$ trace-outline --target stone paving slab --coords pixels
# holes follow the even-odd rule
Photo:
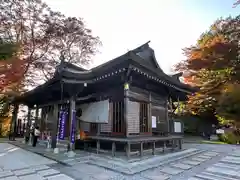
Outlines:
[[[0,179],[3,178],[10,177],[8,176],[12,176],[15,174],[13,172],[9,171],[4,171],[0,172]]]
[[[210,156],[216,156],[220,153],[216,152],[205,152],[207,153],[203,153],[203,155]]]
[[[157,169],[154,170],[142,173],[141,176],[151,180],[166,180],[170,178],[170,175],[165,175],[167,174],[162,173]]]
[[[194,165],[190,165],[181,163],[174,163],[172,164],[171,165],[171,166],[177,168],[185,170],[188,170],[192,168],[193,166]]]
[[[37,174],[29,174],[31,175],[20,176],[19,179],[22,180],[45,180],[45,178]]]
[[[231,154],[233,156],[240,157],[240,152],[235,152]]]
[[[200,162],[204,162],[210,159],[206,159],[197,157],[193,157],[192,159],[191,157],[191,160]]]
[[[46,165],[39,165],[41,166],[37,166],[29,167],[35,171],[46,170],[46,169],[50,169],[50,167]]]
[[[204,179],[211,180],[239,180],[239,178],[236,179],[236,178],[229,177],[224,175],[220,175],[215,173],[204,172],[199,174],[198,174],[194,177],[199,178],[201,178],[201,180],[203,179],[206,180]]]
[[[187,179],[190,180],[204,180],[202,178],[200,179],[201,178],[191,177]]]
[[[143,157],[145,158],[137,158],[133,160],[129,160],[109,157],[103,154],[97,155],[90,155],[89,162],[84,156],[78,155],[78,157],[61,159],[72,166],[66,166],[55,164],[34,165],[32,162],[30,167],[24,167],[21,169],[15,167],[11,172],[14,173],[7,177],[16,178],[24,177],[26,179],[38,180],[37,178],[48,180],[162,180],[203,180],[203,175],[205,178],[204,180],[240,180],[240,177],[236,175],[236,172],[240,172],[240,166],[238,156],[239,152],[232,146],[228,146],[224,148],[224,146],[213,146],[204,146],[200,148],[189,148],[191,149],[195,149],[194,153],[187,152],[187,157],[178,152],[178,156],[174,156],[174,153],[168,154],[161,156],[151,156],[154,158]],[[14,171],[23,173],[19,176],[15,175]],[[120,169],[130,173],[124,173],[118,170],[119,167],[124,169]],[[13,152],[17,150],[6,149],[6,151]],[[222,151],[216,151],[220,147]],[[34,172],[34,174],[25,174],[28,173]],[[223,148],[227,152],[222,152]],[[95,164],[88,163],[90,162],[95,162]],[[235,160],[235,163],[229,162]],[[150,165],[155,162],[154,166]],[[227,147],[231,147],[231,151]],[[5,171],[3,167],[2,171]],[[50,151],[49,155],[51,155]],[[17,166],[23,165],[21,164]]]
[[[224,158],[220,160],[220,162],[224,162],[227,163],[240,165],[240,156],[239,158],[237,157],[231,156],[228,156],[224,157]]]
[[[166,174],[172,175],[176,175],[181,173],[185,170],[170,167],[163,167],[165,168],[160,168],[160,172],[162,172]]]
[[[73,180],[75,179],[71,178],[68,176],[64,174],[58,174],[60,175],[51,176],[53,177],[48,177],[48,179],[46,180]]]
[[[203,159],[207,159],[208,160],[212,158],[211,156],[201,155],[197,156],[197,158]]]
[[[18,180],[20,179],[16,176],[13,176],[5,178],[2,180]]]
[[[240,173],[233,170],[225,169],[227,168],[214,167],[210,167],[206,169],[208,172],[219,174],[223,174],[231,177],[239,177],[240,179]]]
[[[217,174],[215,173],[204,172],[201,174],[206,175],[210,177],[215,179],[213,180],[239,180],[239,178],[234,178],[229,176]]]
[[[198,165],[202,162],[190,160],[185,160],[183,161],[182,162],[182,163],[196,166],[197,165]]]
[[[7,143],[0,143],[0,149],[1,149],[5,150],[4,155],[5,156],[0,156],[0,167],[5,167],[2,169],[7,170],[16,170],[26,168],[33,166],[41,165],[52,164],[56,163],[56,161],[53,161],[49,159],[43,157],[34,153],[30,153],[30,152]]]
[[[217,164],[212,164],[215,166],[229,169],[235,170],[240,172],[240,166],[238,165],[229,164],[219,163],[215,163]]]
[[[120,175],[118,175],[120,174],[112,171],[108,171],[110,172],[104,172],[97,174],[96,174],[91,177],[99,180],[104,180],[119,179],[120,180],[121,177],[122,179],[124,178]]]
[[[73,180],[73,179],[66,175],[60,173],[59,171],[52,169],[49,167],[51,169],[45,169],[48,166],[45,166],[43,170],[38,167],[34,168],[34,167],[17,170],[11,171],[4,171],[1,173],[0,180],[42,180],[53,179],[57,179],[59,178]],[[37,169],[36,171],[32,169]]]
[[[52,169],[48,169],[46,170],[42,170],[37,172],[40,176],[44,177],[56,175],[61,173],[60,172],[56,170]]]
[[[125,162],[125,163],[116,162],[103,159],[104,158],[95,157],[91,159],[91,157],[90,156],[90,161],[87,163],[89,164],[98,166],[116,171],[122,173],[127,174],[129,175],[134,174],[151,169],[156,168],[164,164],[173,162],[174,161],[182,159],[199,154],[204,152],[206,151],[199,151],[195,149],[191,149],[183,151],[159,156],[155,156],[153,157],[142,161],[130,163]]]
[[[30,145],[25,144],[20,141],[14,141],[9,143],[11,143],[11,144],[26,150],[37,154],[55,161],[64,165],[68,165],[71,166],[79,162],[79,161],[83,162],[87,162],[89,160],[88,156],[89,156],[92,154],[85,151],[76,151],[76,156],[73,158],[69,158],[67,155],[66,150],[62,151],[61,150],[59,154],[54,154],[52,149],[46,149],[46,147],[41,145],[39,145],[35,147],[33,147]]]
[[[21,170],[17,170],[13,171],[16,176],[20,176],[32,174],[36,173],[37,172],[31,169],[23,169]]]

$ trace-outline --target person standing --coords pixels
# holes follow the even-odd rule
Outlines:
[[[40,135],[40,131],[38,126],[36,126],[34,130],[33,143],[33,147],[36,147],[37,142]]]
[[[25,143],[27,144],[29,142],[30,136],[30,127],[28,125],[25,131]]]
[[[30,137],[29,141],[30,139],[30,144],[33,144],[34,135],[35,125],[33,123],[30,128]]]

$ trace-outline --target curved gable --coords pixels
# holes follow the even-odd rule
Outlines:
[[[135,54],[141,58],[144,64],[146,64],[152,68],[157,69],[159,71],[163,72],[163,70],[162,70],[157,62],[154,51],[149,45],[150,41],[148,41],[148,42],[140,46],[133,50],[131,51]]]

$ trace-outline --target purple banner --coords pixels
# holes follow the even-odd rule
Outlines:
[[[60,133],[60,129],[62,118],[63,112],[61,109],[59,112],[58,126],[57,139],[59,139]]]
[[[61,115],[60,125],[59,130],[59,138],[60,140],[64,140],[65,132],[65,128],[67,116],[67,112],[63,112],[59,115]]]
[[[76,126],[76,111],[74,111],[76,110],[72,111],[72,117],[71,132],[71,143],[74,143],[75,142],[75,138]]]

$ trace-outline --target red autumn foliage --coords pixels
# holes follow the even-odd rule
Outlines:
[[[15,57],[11,57],[13,58],[5,60],[0,60],[0,78],[1,76],[0,83],[0,92],[3,93],[9,89],[11,89],[11,86],[14,85],[19,84],[23,79],[24,75],[26,72],[26,64],[24,60]]]

